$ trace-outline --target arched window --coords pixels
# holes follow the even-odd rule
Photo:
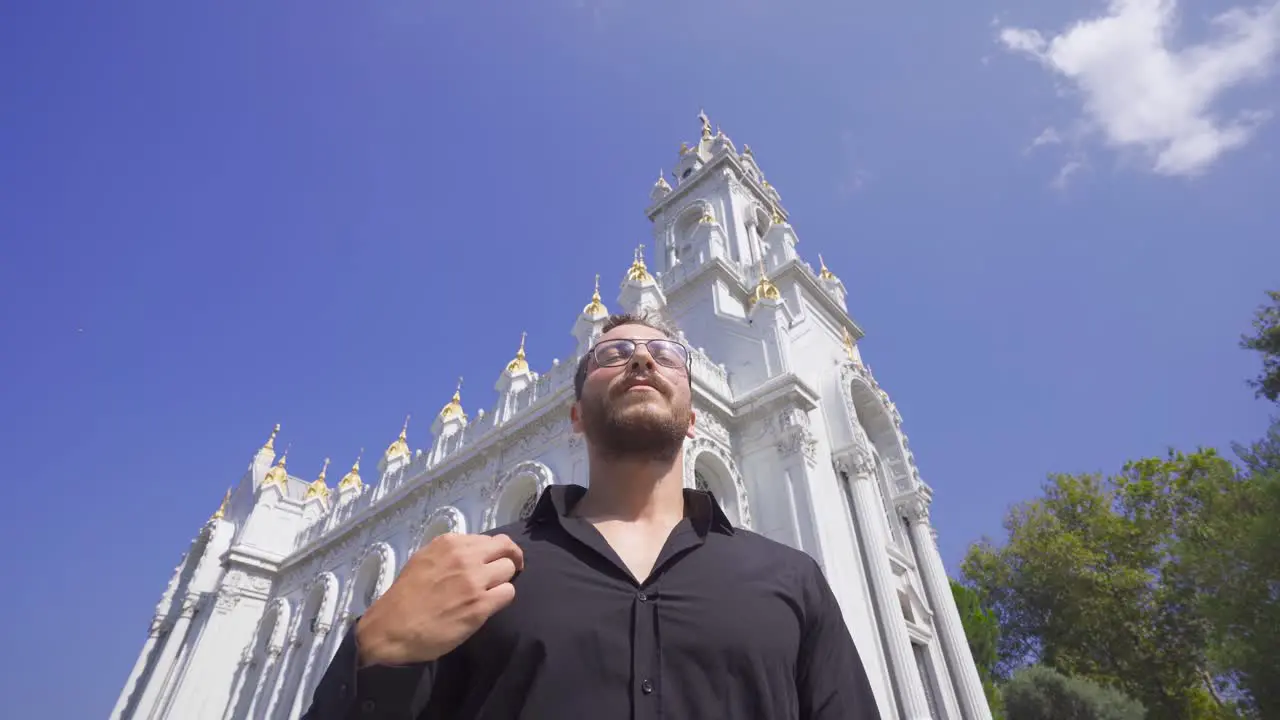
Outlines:
[[[694,474],[694,485],[696,490],[707,492],[710,491],[710,487],[704,474],[700,469],[695,469]]]
[[[736,486],[731,472],[725,464],[714,452],[704,451],[697,454],[694,462],[693,483],[695,489],[711,492],[719,505],[732,524],[736,526],[742,526]]]
[[[517,515],[517,519],[522,521],[528,519],[532,514],[538,500],[537,494],[530,494],[521,506]]]

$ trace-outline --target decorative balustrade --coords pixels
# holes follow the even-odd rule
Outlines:
[[[733,392],[730,386],[728,372],[724,366],[713,362],[702,348],[690,348],[691,368],[693,379],[726,402],[733,400]]]

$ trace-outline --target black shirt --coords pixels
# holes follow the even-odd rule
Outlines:
[[[867,676],[830,587],[816,562],[807,554],[731,525],[710,493],[685,489],[686,517],[671,532],[647,580],[639,584],[594,526],[567,513],[586,491],[582,486],[562,485],[546,489],[528,520],[491,531],[509,535],[524,551],[525,567],[515,578],[516,598],[455,650],[431,663],[395,667],[373,666],[358,670],[353,623],[315,692],[307,720],[468,720],[545,719],[550,720],[699,719],[827,720],[880,717]]]

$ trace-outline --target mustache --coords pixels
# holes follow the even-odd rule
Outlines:
[[[614,394],[621,394],[633,387],[640,385],[652,387],[664,396],[669,396],[671,389],[670,383],[657,372],[646,371],[644,372],[629,372],[621,377]]]

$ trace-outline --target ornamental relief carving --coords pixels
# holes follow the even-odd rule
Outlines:
[[[730,445],[730,433],[718,417],[709,411],[699,411],[695,423],[695,430],[696,434],[712,439],[726,446]]]
[[[777,450],[784,458],[798,454],[802,454],[806,465],[810,467],[816,466],[818,441],[807,428],[803,428],[785,435],[776,444]]]
[[[930,500],[920,493],[912,493],[898,499],[895,507],[899,516],[907,518],[910,524],[927,523],[929,520]]]

